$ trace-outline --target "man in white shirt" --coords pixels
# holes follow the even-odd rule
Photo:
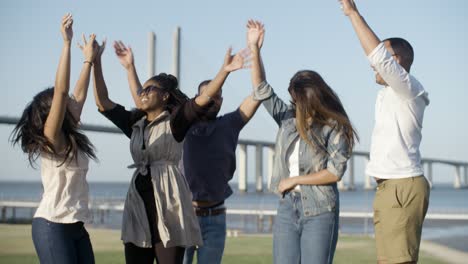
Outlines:
[[[340,0],[344,14],[348,16],[364,50],[376,74],[376,82],[385,87],[379,91],[375,107],[375,125],[373,130],[369,164],[366,170],[366,174],[376,178],[378,184],[374,204],[374,223],[378,263],[416,263],[418,259],[419,247],[423,221],[428,208],[429,194],[429,185],[423,174],[423,169],[419,150],[424,112],[425,108],[429,103],[428,95],[419,81],[409,74],[414,56],[413,48],[406,40],[399,38],[390,38],[381,42],[360,14],[353,0]]]

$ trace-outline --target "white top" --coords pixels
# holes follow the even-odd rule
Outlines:
[[[89,163],[89,159],[83,152],[79,151],[77,159],[73,159],[60,166],[64,157],[57,157],[47,154],[41,154],[41,175],[44,192],[38,208],[34,216],[36,218],[40,217],[56,223],[61,223],[90,222],[90,215],[88,207],[89,193],[86,178]]]
[[[423,169],[421,163],[421,157],[419,148],[422,137],[421,133],[423,124],[424,110],[429,103],[428,94],[420,83],[393,59],[392,55],[388,52],[383,43],[381,43],[367,56],[371,64],[388,85],[379,91],[376,102],[375,109],[375,124],[372,136],[370,155],[370,161],[367,166],[366,174],[372,176],[384,179],[391,179],[411,177],[423,174]]]
[[[290,171],[289,177],[294,177],[299,176],[299,148],[300,142],[299,138],[295,140],[294,147],[288,158],[289,168],[289,173]],[[293,189],[299,191],[300,189],[300,185],[295,185],[297,186]]]

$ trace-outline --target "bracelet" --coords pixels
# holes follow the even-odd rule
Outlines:
[[[92,67],[93,65],[94,64],[90,61],[85,60],[83,63],[89,63]]]

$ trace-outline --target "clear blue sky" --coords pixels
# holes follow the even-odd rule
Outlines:
[[[157,33],[157,72],[171,72],[172,35],[176,26],[182,27],[181,52],[181,89],[191,96],[195,94],[198,83],[215,75],[222,62],[225,49],[231,45],[237,50],[244,47],[246,20],[255,17],[264,22],[267,30],[263,53],[268,80],[284,100],[289,100],[287,85],[294,72],[303,69],[317,70],[339,95],[361,137],[357,150],[368,150],[373,123],[375,98],[379,87],[374,82],[374,76],[348,20],[341,11],[336,0],[302,1],[153,1],[86,1],[0,1],[1,64],[0,72],[3,94],[0,105],[0,115],[18,117],[26,105],[37,92],[53,84],[62,41],[59,30],[59,23],[63,14],[70,11],[74,16],[74,41],[79,40],[81,33],[96,33],[99,40],[106,36],[109,42],[120,39],[132,46],[136,56],[136,64],[142,80],[147,77],[147,37],[149,30]],[[408,39],[415,49],[415,62],[411,72],[423,83],[432,101],[426,112],[423,131],[422,154],[426,157],[468,161],[468,122],[467,87],[468,65],[467,0],[438,1],[422,0],[365,1],[356,1],[362,13],[376,33],[382,38],[398,36]],[[92,164],[88,176],[89,181],[128,181],[132,172],[125,167],[131,163],[127,139],[119,135],[87,133],[97,148],[100,161]],[[7,140],[13,126],[0,125],[0,152],[3,158],[0,170],[0,180],[39,180],[39,170],[33,171],[27,164],[25,155],[10,146]],[[103,58],[104,73],[112,99],[128,107],[133,106],[125,74],[109,44]],[[231,74],[225,86],[222,113],[235,109],[251,89],[249,71],[245,70]],[[257,114],[240,134],[243,139],[274,140],[277,127],[264,109],[260,108]],[[96,111],[91,89],[82,117],[84,123],[112,125]],[[78,76],[83,61],[81,51],[74,45],[72,51],[72,88]],[[436,180],[453,179],[453,171],[443,172],[441,168]]]

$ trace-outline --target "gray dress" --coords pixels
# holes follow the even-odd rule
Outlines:
[[[165,111],[154,120],[145,126],[145,116],[131,126],[131,131],[122,129],[125,125],[117,119],[126,119],[121,117],[130,113],[119,106],[109,112],[115,113],[102,113],[119,127],[131,138],[130,149],[134,163],[128,167],[135,169],[126,198],[123,215],[122,230],[122,239],[124,243],[132,243],[137,246],[148,248],[152,247],[151,232],[144,203],[136,187],[135,181],[138,174],[146,175],[150,172],[157,213],[156,222],[160,238],[165,248],[178,246],[185,247],[202,245],[202,239],[198,221],[193,209],[191,192],[185,178],[179,169],[178,165],[181,158],[183,143],[175,140],[171,130],[169,113]],[[121,118],[112,118],[117,116]]]

